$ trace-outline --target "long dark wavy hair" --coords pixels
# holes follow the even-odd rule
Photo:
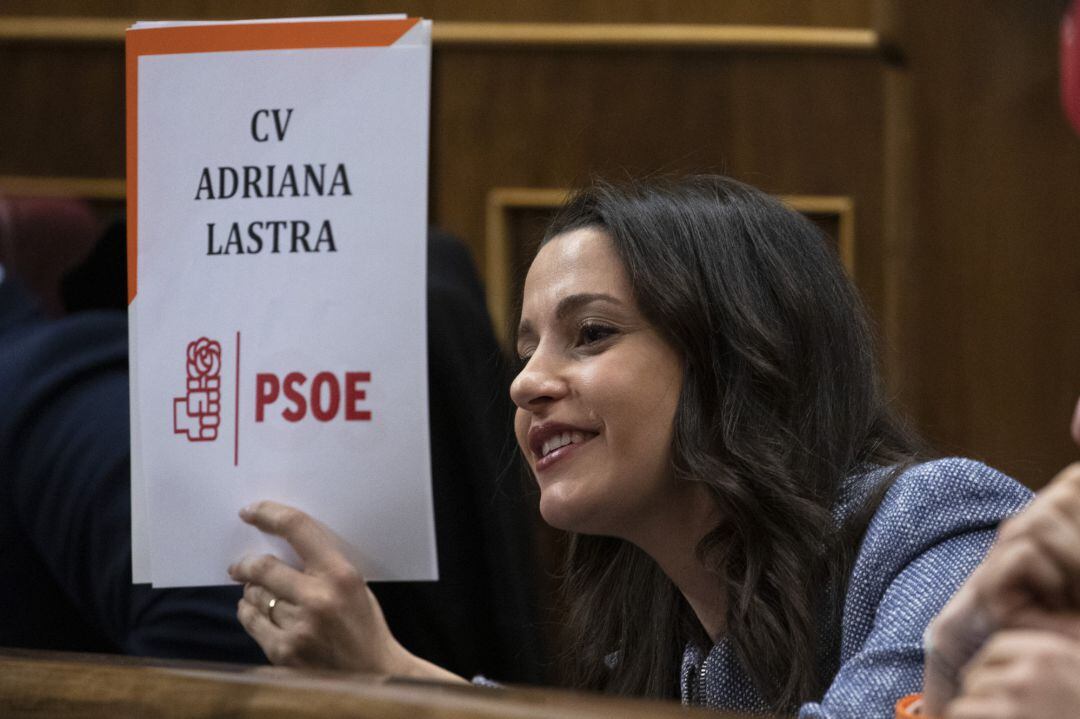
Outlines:
[[[543,241],[573,229],[592,226],[608,233],[626,270],[640,311],[683,358],[684,382],[675,417],[672,453],[675,478],[708,484],[723,520],[697,546],[698,559],[715,572],[726,603],[725,632],[758,692],[779,712],[822,696],[836,670],[825,658],[835,656],[842,599],[859,541],[888,484],[888,478],[843,522],[834,513],[843,480],[874,467],[904,467],[921,451],[917,439],[889,407],[877,369],[873,336],[862,304],[828,240],[811,222],[768,195],[726,177],[702,176],[621,184],[597,182],[575,194],[559,211]],[[676,587],[645,552],[618,538],[571,535],[562,579],[566,621],[562,652],[567,679],[577,687],[635,696],[671,697],[678,694],[680,656],[687,642],[709,643],[708,637]]]

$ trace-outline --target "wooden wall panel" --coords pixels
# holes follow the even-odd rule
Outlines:
[[[904,78],[891,92],[905,97],[908,118],[889,183],[910,205],[892,207],[886,220],[905,227],[904,277],[896,292],[897,332],[893,338],[904,367],[904,396],[923,430],[944,450],[978,456],[1036,487],[1080,454],[1067,435],[1068,420],[1080,390],[1080,141],[1068,126],[1058,99],[1057,33],[1064,2],[911,2],[899,0],[885,4],[885,30],[905,52]]]
[[[0,115],[0,175],[59,176],[124,178],[124,84],[122,45],[81,45],[56,47],[50,44],[0,44],[0,107],[7,108]]]
[[[881,311],[879,238],[881,157],[879,60],[872,57],[773,55],[672,51],[571,51],[552,53],[537,49],[502,51],[455,49],[437,52],[433,125],[432,206],[436,221],[469,242],[481,267],[486,261],[483,244],[486,196],[493,187],[571,187],[596,174],[614,177],[680,171],[722,171],[781,195],[852,195],[860,217],[859,281],[872,306]],[[847,101],[847,92],[864,99],[858,106]]]

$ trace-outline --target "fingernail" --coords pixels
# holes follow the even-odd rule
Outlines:
[[[252,505],[248,505],[240,509],[239,514],[240,517],[245,520],[251,518],[255,511],[255,506],[253,503]]]

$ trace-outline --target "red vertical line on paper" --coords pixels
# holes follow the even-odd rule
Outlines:
[[[236,331],[236,371],[234,399],[234,466],[238,466],[239,428],[239,408],[240,386],[240,332]]]

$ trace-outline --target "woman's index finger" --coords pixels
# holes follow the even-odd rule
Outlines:
[[[338,543],[335,536],[327,527],[299,509],[272,501],[265,500],[243,508],[240,512],[241,519],[263,532],[283,538],[290,544],[307,567],[316,568],[326,566],[339,558]]]

